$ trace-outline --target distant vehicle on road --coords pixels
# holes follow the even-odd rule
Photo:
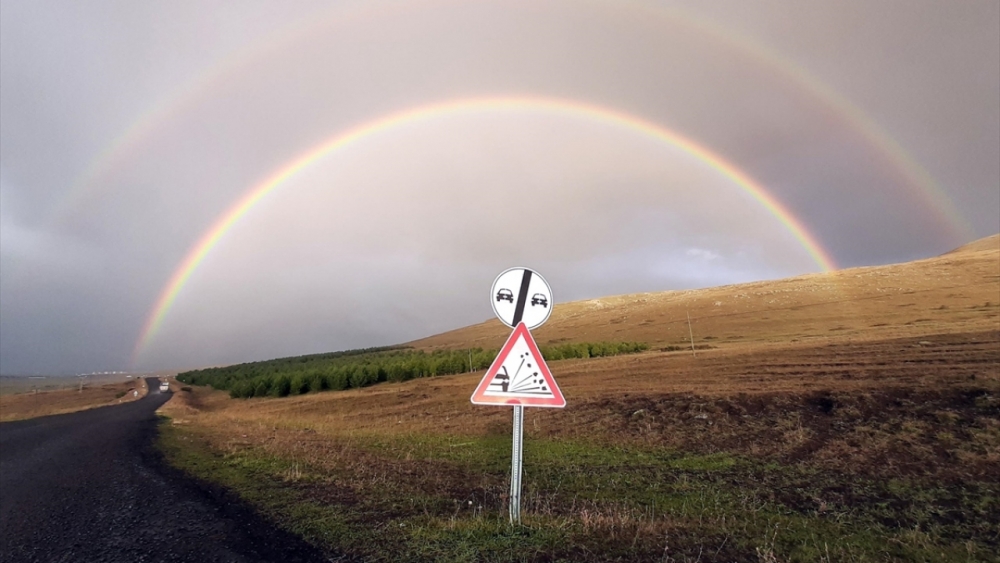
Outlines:
[[[161,382],[159,389],[160,393],[169,391],[169,383],[167,382]]]
[[[513,303],[513,294],[511,290],[507,289],[500,289],[497,294],[496,301],[506,300],[511,303]]]
[[[532,296],[531,303],[532,306],[539,305],[544,306],[542,307],[547,308],[547,298],[544,294],[537,293]]]

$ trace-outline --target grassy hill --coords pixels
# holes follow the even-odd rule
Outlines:
[[[283,526],[339,557],[384,561],[995,561],[1000,550],[1000,237],[994,235],[938,257],[913,262],[699,290],[635,294],[558,305],[536,338],[544,345],[585,341],[640,341],[651,349],[634,355],[549,362],[569,405],[563,410],[528,409],[525,421],[524,526],[511,528],[506,521],[511,422],[508,408],[472,406],[468,399],[484,372],[424,378],[332,393],[313,393],[285,398],[234,400],[223,392],[197,387],[177,394],[166,407],[161,446],[170,462],[199,478],[224,485]],[[509,330],[491,321],[408,343],[424,351],[499,347]],[[689,350],[688,313],[699,353]]]
[[[766,342],[823,341],[832,338],[880,338],[1000,327],[1000,235],[993,235],[937,257],[901,264],[856,268],[791,278],[693,290],[630,294],[556,305],[548,322],[533,333],[540,344],[553,344],[568,341],[641,341],[654,347],[688,343],[687,315],[690,315],[696,341],[710,342],[714,345]],[[510,331],[493,319],[486,322],[407,343],[414,348],[428,349],[498,348]]]

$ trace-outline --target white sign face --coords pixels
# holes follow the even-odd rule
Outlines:
[[[522,322],[513,332],[474,392],[471,398],[472,403],[483,405],[498,405],[548,407],[563,408],[566,402],[558,386],[526,325]]]
[[[490,299],[494,312],[503,323],[513,328],[523,321],[529,330],[541,325],[549,318],[553,305],[552,293],[548,284],[538,273],[526,268],[511,268],[500,274],[493,284]]]

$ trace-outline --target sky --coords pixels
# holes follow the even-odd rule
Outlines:
[[[552,286],[554,303],[626,293],[705,287],[930,257],[1000,231],[1000,4],[993,0],[729,1],[703,2],[537,1],[175,2],[0,0],[0,374],[66,374],[108,370],[180,369],[404,342],[492,318],[489,290],[496,275],[513,265],[533,268]]]

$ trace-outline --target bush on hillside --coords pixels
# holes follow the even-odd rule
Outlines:
[[[429,352],[398,348],[373,348],[287,358],[186,372],[178,375],[176,379],[188,385],[209,385],[216,389],[227,390],[232,398],[283,397],[322,391],[364,387],[386,381],[400,382],[418,378],[453,374],[489,368],[499,351],[479,348],[468,350],[442,350]],[[633,342],[599,342],[595,343],[571,343],[541,347],[540,351],[547,361],[567,359],[599,357],[640,352],[649,348],[646,344]]]

